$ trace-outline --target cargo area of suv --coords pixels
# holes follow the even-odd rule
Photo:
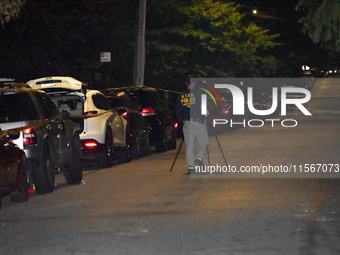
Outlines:
[[[32,80],[26,83],[34,89],[45,91],[51,98],[56,106],[63,112],[67,113],[75,124],[80,136],[82,154],[81,155],[83,161],[96,161],[100,168],[107,168],[112,166],[114,162],[123,163],[130,161],[131,157],[129,141],[129,137],[127,133],[128,126],[127,121],[113,110],[108,100],[100,91],[96,90],[87,89],[86,84],[72,77],[56,76],[54,77],[45,77]]]

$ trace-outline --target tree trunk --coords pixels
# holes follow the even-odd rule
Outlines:
[[[134,74],[133,81],[135,86],[144,85],[144,79],[145,57],[145,34],[146,12],[146,0],[140,0],[139,3],[138,16],[137,33],[135,49],[135,53]]]

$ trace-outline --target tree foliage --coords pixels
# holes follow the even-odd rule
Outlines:
[[[296,8],[304,12],[304,16],[300,21],[304,26],[304,30],[315,43],[320,43],[322,47],[339,52],[340,52],[340,0],[300,0]]]
[[[136,0],[104,0],[99,2],[90,0],[31,0],[26,3],[25,9],[21,13],[19,18],[5,25],[6,29],[0,31],[0,76],[11,76],[24,81],[30,79],[45,76],[60,75],[73,76],[97,86],[104,82],[114,80],[128,80],[132,75],[133,63],[134,29],[136,14]],[[112,63],[100,63],[100,52],[112,52]]]
[[[251,23],[247,25],[243,20],[244,15],[238,12],[238,6],[233,3],[227,3],[220,1],[206,0],[182,1],[178,0],[166,1],[149,0],[149,8],[160,11],[153,11],[153,16],[148,16],[148,26],[149,30],[147,43],[148,57],[148,74],[170,78],[189,73],[196,75],[215,77],[238,76],[250,77],[269,76],[275,73],[278,61],[268,51],[279,44],[274,41],[278,34],[269,35],[269,31]]]
[[[99,1],[87,0],[29,0],[19,18],[5,25],[6,29],[0,31],[0,75],[15,77],[23,81],[43,76],[62,75],[74,77],[99,87],[122,85],[127,86],[132,85],[133,63],[136,29],[136,16],[138,0],[103,0]],[[199,75],[206,77],[239,76],[247,77],[270,76],[275,74],[278,61],[272,56],[277,45],[277,35],[270,35],[269,31],[251,23],[247,23],[235,4],[209,0],[170,0],[164,1],[148,0],[147,8],[145,84],[157,87],[172,88],[174,84],[183,83],[183,77],[188,74]],[[111,51],[112,63],[100,63],[99,52]]]
[[[22,8],[25,4],[26,0],[0,0],[0,23],[3,27],[5,22],[9,22],[11,18],[16,17],[17,17]]]

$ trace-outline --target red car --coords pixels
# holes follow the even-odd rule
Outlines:
[[[1,206],[2,196],[9,194],[12,202],[20,202],[28,200],[29,175],[28,166],[25,155],[24,151],[20,149],[17,145],[12,142],[12,139],[17,139],[20,135],[19,131],[15,130],[8,130],[2,132],[0,128],[0,210]]]

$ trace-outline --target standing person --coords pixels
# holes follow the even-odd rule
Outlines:
[[[189,175],[191,171],[195,170],[195,166],[203,167],[203,161],[207,152],[208,147],[209,143],[209,138],[207,128],[206,117],[201,114],[201,99],[202,91],[195,87],[196,85],[189,76],[186,80],[187,89],[183,92],[179,96],[177,101],[176,110],[178,121],[183,124],[183,130],[184,140],[186,144],[186,158],[189,170]],[[199,146],[198,152],[195,156],[194,151],[194,145],[197,138]]]

